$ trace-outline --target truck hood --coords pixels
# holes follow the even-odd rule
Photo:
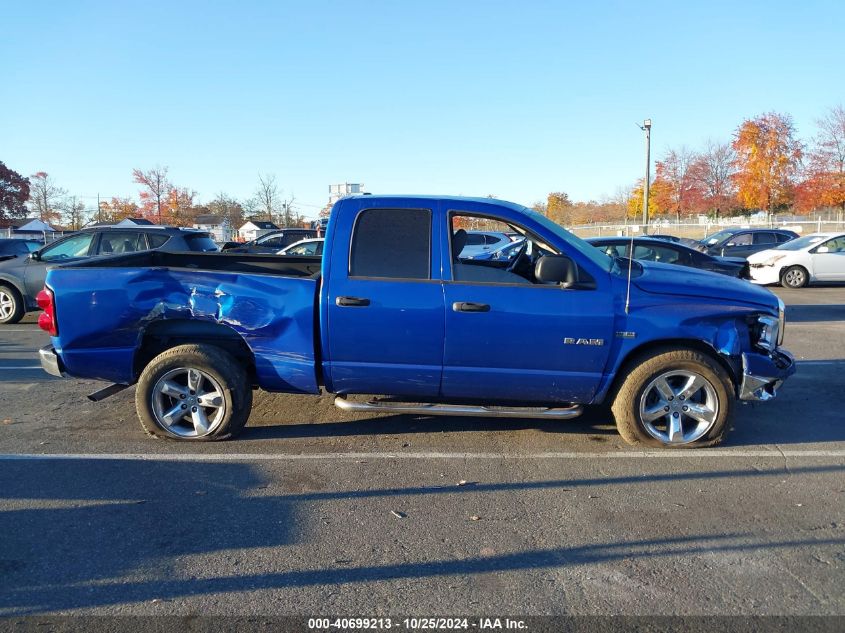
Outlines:
[[[663,264],[655,262],[640,261],[643,271],[641,275],[633,279],[632,283],[645,292],[656,294],[709,298],[721,303],[741,304],[766,307],[774,314],[778,314],[778,299],[774,294],[764,288],[752,284],[746,281],[715,273],[669,264]]]

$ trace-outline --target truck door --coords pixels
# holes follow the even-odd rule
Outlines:
[[[356,211],[349,207],[350,213],[339,214],[330,254],[327,287],[322,299],[328,318],[321,331],[327,339],[328,356],[323,365],[327,384],[335,393],[389,394],[411,396],[437,396],[440,387],[444,336],[443,294],[439,272],[439,246],[433,243],[432,236],[435,208],[363,208]]]
[[[597,278],[595,289],[564,289],[558,285],[539,284],[531,281],[533,264],[541,253],[523,253],[511,272],[483,267],[458,258],[462,246],[453,237],[460,231],[453,221],[459,216],[452,212],[450,241],[452,254],[451,275],[444,283],[446,326],[442,394],[444,398],[464,398],[534,402],[589,402],[600,382],[612,342],[614,318],[614,309],[609,277]]]

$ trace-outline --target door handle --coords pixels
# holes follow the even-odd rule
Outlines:
[[[353,297],[345,296],[338,296],[336,299],[336,305],[342,307],[365,307],[370,305],[370,300],[366,298]]]
[[[491,308],[488,304],[469,302],[454,302],[452,307],[455,312],[489,312]]]

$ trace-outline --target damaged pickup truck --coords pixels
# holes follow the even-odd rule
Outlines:
[[[301,394],[333,393],[340,409],[405,414],[568,419],[578,416],[585,406],[609,403],[620,435],[629,443],[661,447],[703,447],[722,441],[736,400],[769,400],[794,369],[794,359],[780,347],[784,330],[784,305],[771,291],[720,275],[669,265],[609,257],[541,215],[518,205],[485,198],[363,196],[341,199],[331,213],[323,259],[250,254],[149,252],[98,258],[51,268],[39,298],[41,327],[52,335],[52,345],[41,349],[41,362],[47,372],[115,383],[91,396],[96,400],[134,384],[136,407],[143,429],[151,435],[185,441],[220,440],[236,436],[248,421],[254,389]],[[524,236],[518,255],[508,262],[461,259],[469,227],[496,225]]]

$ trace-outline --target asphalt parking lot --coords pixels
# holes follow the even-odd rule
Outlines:
[[[588,614],[845,614],[845,425],[838,396],[845,391],[845,286],[776,291],[788,304],[785,346],[797,356],[799,368],[773,403],[739,405],[725,446],[713,450],[648,452],[627,447],[599,412],[569,422],[350,415],[333,408],[331,399],[258,394],[248,428],[238,441],[213,444],[179,444],[145,438],[135,417],[132,389],[95,405],[84,398],[101,384],[50,378],[39,369],[36,349],[48,341],[30,314],[22,324],[0,327],[0,579],[0,615],[78,613],[101,614],[495,615]]]

